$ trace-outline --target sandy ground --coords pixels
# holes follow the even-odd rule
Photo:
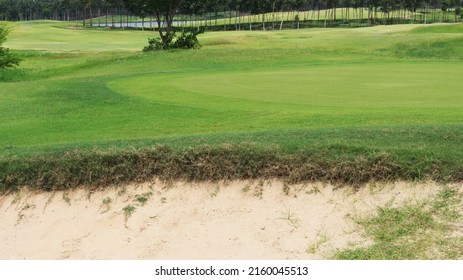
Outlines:
[[[298,185],[287,187],[281,182],[241,182],[196,184],[188,183],[176,183],[168,185],[158,182],[152,182],[136,185],[113,187],[102,190],[91,191],[82,189],[70,192],[36,193],[25,190],[19,193],[0,197],[0,259],[208,259],[328,259],[337,250],[356,245],[367,244],[361,228],[355,223],[355,219],[373,213],[377,207],[389,202],[397,204],[410,199],[423,199],[437,192],[441,187],[433,183],[422,184],[398,183],[387,185],[368,185],[357,191],[347,187],[337,189],[330,185],[316,184]]]

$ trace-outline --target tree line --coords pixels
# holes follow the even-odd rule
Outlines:
[[[217,20],[227,18],[237,20],[246,17],[250,21],[249,15],[261,15],[266,13],[312,11],[314,12],[311,17],[291,14],[293,21],[301,21],[327,19],[335,22],[341,18],[345,21],[366,19],[373,23],[394,23],[393,19],[410,19],[412,13],[419,12],[423,14],[441,12],[438,19],[434,15],[434,20],[442,21],[461,20],[461,9],[463,0],[200,0],[63,0],[0,0],[0,20],[13,21],[24,21],[42,19],[47,19],[67,21],[83,20],[83,24],[92,24],[92,19],[104,17],[106,21],[114,22],[116,16],[122,15],[153,19],[161,9],[165,16],[165,9],[170,9],[176,15],[183,15],[183,20],[190,19],[198,19],[205,20],[203,24],[217,25]],[[258,19],[264,22],[275,21],[268,16]],[[319,11],[323,11],[321,17]]]

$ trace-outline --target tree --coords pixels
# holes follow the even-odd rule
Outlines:
[[[147,11],[153,13],[156,19],[158,26],[158,31],[161,39],[164,45],[169,46],[173,38],[173,23],[174,17],[181,4],[187,0],[146,0],[146,7]]]
[[[6,40],[9,32],[9,28],[5,24],[0,24],[0,69],[3,68],[12,67],[16,65],[19,65],[20,59],[10,53],[8,48],[1,47]]]

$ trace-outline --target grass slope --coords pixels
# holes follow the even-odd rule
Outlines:
[[[352,180],[347,177],[339,180],[345,182],[392,178],[403,179],[419,179],[462,180],[463,99],[460,73],[463,69],[460,25],[444,25],[420,27],[415,25],[382,26],[362,29],[318,29],[271,32],[239,32],[205,33],[200,39],[204,46],[199,50],[144,54],[139,51],[153,32],[82,30],[55,22],[16,23],[7,45],[26,59],[18,69],[0,72],[2,82],[0,90],[0,159],[3,163],[3,179],[24,167],[18,157],[32,158],[36,154],[58,154],[71,150],[111,149],[116,153],[127,153],[127,148],[165,145],[173,149],[171,156],[191,146],[237,144],[233,153],[249,156],[248,144],[275,152],[277,156],[306,154],[299,160],[314,161],[325,157],[326,162],[349,163],[363,157],[375,159],[388,155],[388,163],[403,169],[395,175],[374,175]],[[29,180],[11,179],[9,185],[30,184]],[[302,179],[318,179],[312,176],[300,176],[298,168],[288,166]],[[337,181],[337,174],[319,178]]]

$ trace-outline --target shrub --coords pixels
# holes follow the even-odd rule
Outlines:
[[[148,38],[148,41],[149,45],[144,47],[143,50],[145,52],[151,51],[160,50],[164,49],[164,43],[158,38]]]
[[[16,65],[18,65],[21,60],[21,59],[17,57],[10,53],[8,48],[6,48],[2,47],[2,44],[6,41],[8,33],[9,33],[9,29],[6,25],[2,24],[0,24],[0,69],[3,68],[12,67]]]
[[[202,29],[197,30],[191,29],[184,29],[178,37],[175,32],[170,33],[166,44],[161,39],[157,38],[149,38],[148,41],[149,45],[144,47],[143,51],[147,52],[148,51],[162,50],[169,49],[193,49],[200,48],[201,46],[197,37],[197,36],[205,31]]]

